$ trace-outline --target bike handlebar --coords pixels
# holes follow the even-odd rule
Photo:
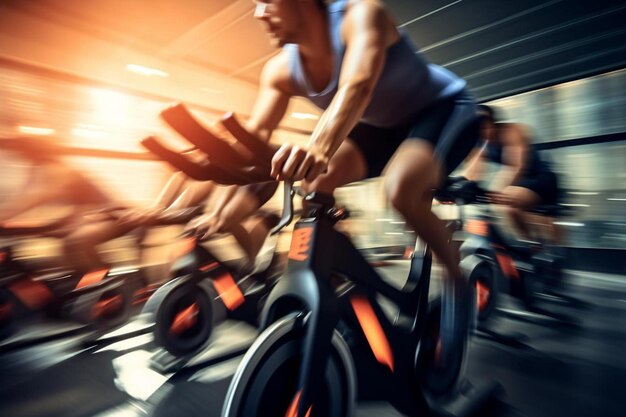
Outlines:
[[[193,179],[200,181],[210,180],[223,185],[245,185],[276,180],[270,176],[271,162],[278,147],[265,142],[248,131],[240,124],[233,113],[226,114],[219,122],[252,156],[243,153],[199,123],[183,104],[178,104],[163,111],[161,115],[166,123],[206,155],[206,161],[194,162],[190,158],[163,145],[154,135],[141,141],[142,145],[161,159],[178,169]],[[301,190],[294,188],[292,183],[285,181],[283,211],[280,222],[270,233],[275,234],[293,220],[293,199],[296,193],[305,197]],[[333,197],[314,193],[306,196],[308,201],[324,206],[335,204]]]

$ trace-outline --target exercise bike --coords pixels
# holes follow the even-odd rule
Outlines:
[[[39,316],[70,319],[76,326],[72,325],[41,338],[19,340],[15,347],[62,336],[68,333],[75,333],[86,329],[104,331],[125,323],[131,315],[134,306],[144,303],[161,283],[150,283],[140,269],[135,268],[124,274],[109,268],[100,268],[83,274],[57,265],[45,268],[14,258],[12,246],[8,245],[0,249],[0,335],[2,340],[11,337],[20,326]],[[17,225],[0,228],[0,236],[10,239],[18,239],[25,236],[31,237],[38,236],[62,238],[69,234],[79,221],[72,215],[46,225]],[[153,222],[153,226],[184,224],[202,212],[203,207],[196,207],[161,214]],[[117,220],[126,208],[112,207],[90,213],[111,220]]]
[[[153,355],[153,363],[162,369],[183,365],[185,361],[204,350],[210,344],[212,332],[218,324],[226,320],[236,320],[245,322],[256,328],[258,324],[259,307],[273,284],[284,269],[285,255],[276,252],[276,236],[268,238],[257,256],[253,265],[248,265],[243,261],[223,261],[200,241],[188,233],[185,244],[172,264],[170,275],[173,279],[158,289],[145,305],[142,311],[148,322],[155,323],[152,331],[156,345],[164,350]]]
[[[465,220],[462,205],[459,210],[464,229],[469,235],[460,248],[461,258],[479,256],[488,262],[490,269],[475,282],[477,298],[479,324],[484,324],[498,310],[499,298],[504,294],[508,294],[517,300],[528,311],[566,323],[574,323],[573,319],[566,315],[544,308],[546,301],[555,301],[583,308],[583,302],[558,292],[563,284],[563,258],[548,247],[538,242],[511,241],[499,228],[494,214],[489,205],[488,193],[474,182],[458,177],[452,181],[450,188],[458,195],[473,198],[475,203],[480,203],[480,214],[474,219]],[[555,205],[534,207],[533,212],[558,217],[563,211],[562,206]]]
[[[295,224],[285,273],[271,291],[262,311],[260,334],[241,362],[231,383],[221,416],[348,416],[354,414],[357,399],[386,399],[398,410],[411,415],[455,412],[474,408],[495,392],[496,386],[492,384],[471,390],[460,390],[467,344],[466,337],[444,367],[438,360],[440,301],[428,299],[431,259],[428,248],[412,259],[409,277],[404,288],[399,289],[385,282],[372,268],[345,236],[333,228],[335,224],[346,217],[347,211],[335,209],[333,196],[314,193],[302,196],[310,207]],[[223,126],[258,158],[247,165],[222,165],[209,154],[208,162],[197,164],[163,146],[154,137],[143,144],[192,177],[230,184],[270,180],[269,167],[274,150],[251,135],[231,115],[222,120]],[[284,189],[284,212],[276,231],[292,222],[294,197],[298,190],[286,183]],[[460,266],[471,281],[489,267],[481,257],[467,257]],[[384,297],[396,306],[396,317],[386,317],[378,297]],[[224,141],[230,153],[237,152]]]

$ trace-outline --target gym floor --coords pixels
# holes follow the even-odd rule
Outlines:
[[[3,354],[0,358],[0,416],[71,417],[218,416],[228,383],[246,345],[255,335],[254,329],[240,323],[228,322],[216,329],[215,343],[188,367],[176,372],[156,370],[150,363],[153,348],[149,334],[106,345],[87,346],[84,337],[74,337]],[[626,284],[621,276],[568,270],[569,292],[589,304],[586,309],[564,311],[575,319],[579,325],[568,325],[549,319],[527,315],[519,317],[504,312],[488,326],[498,335],[512,337],[517,343],[500,343],[481,331],[472,341],[466,378],[473,383],[494,380],[502,385],[502,393],[476,414],[483,416],[623,416],[626,405],[623,386],[626,379]],[[385,403],[359,404],[357,417],[393,417],[402,415]],[[406,266],[401,262],[385,269],[385,274],[393,280],[401,279]]]

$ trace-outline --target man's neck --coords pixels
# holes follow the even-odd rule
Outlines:
[[[330,35],[328,28],[328,16],[325,10],[317,8],[316,10],[311,12],[307,18],[301,42],[299,42],[299,48],[302,59],[305,61],[318,59],[320,56],[324,56],[330,53],[331,47]]]

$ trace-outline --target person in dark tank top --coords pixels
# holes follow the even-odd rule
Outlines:
[[[267,141],[285,115],[290,99],[297,96],[304,97],[320,108],[322,114],[305,147],[286,142],[275,154],[272,163],[272,176],[278,180],[301,181],[305,190],[332,194],[337,187],[356,181],[385,174],[384,183],[387,198],[421,239],[425,241],[445,266],[444,288],[442,324],[442,362],[462,339],[470,316],[470,289],[459,266],[459,254],[450,243],[451,233],[431,211],[432,190],[440,186],[448,175],[467,155],[478,141],[478,125],[474,100],[466,90],[465,81],[443,68],[429,63],[418,51],[379,0],[339,0],[332,2],[317,0],[255,0],[254,17],[264,26],[272,45],[281,50],[266,62],[262,71],[258,96],[246,126],[251,133]],[[259,201],[246,207],[249,212],[255,211],[264,201]]]
[[[519,235],[526,239],[530,240],[532,235],[527,211],[540,204],[554,205],[558,203],[559,190],[557,177],[547,162],[542,160],[537,150],[533,147],[531,131],[528,127],[518,123],[499,122],[496,109],[486,105],[479,105],[478,110],[481,120],[481,135],[482,141],[469,158],[466,176],[470,179],[477,180],[481,178],[484,162],[492,162],[500,166],[490,186],[492,190],[490,194],[492,201],[505,207],[504,213],[510,220]]]

